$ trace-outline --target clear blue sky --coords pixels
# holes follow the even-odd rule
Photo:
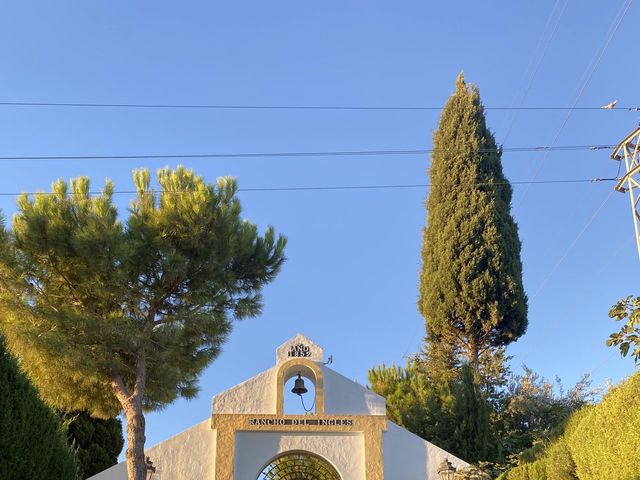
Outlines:
[[[594,62],[623,1],[455,2],[307,2],[291,1],[261,2],[111,2],[13,2],[5,4],[0,22],[0,101],[290,105],[441,106],[453,90],[456,74],[463,69],[468,81],[479,85],[485,106],[523,105],[538,106],[572,106],[599,106],[618,98],[622,106],[638,106],[636,57],[638,4],[632,5],[587,84],[583,83],[588,66]],[[148,415],[147,434],[149,446],[209,416],[211,396],[273,365],[275,347],[300,330],[335,356],[334,369],[365,384],[367,369],[382,362],[401,362],[420,347],[425,328],[415,308],[426,188],[388,190],[280,192],[241,192],[245,216],[263,227],[271,224],[289,237],[288,260],[279,278],[266,290],[264,316],[237,324],[221,357],[201,376],[202,393],[192,402],[178,401],[161,413]],[[637,261],[628,198],[615,192],[568,254],[564,255],[612,189],[612,184],[514,186],[514,211],[523,245],[524,281],[530,300],[528,333],[509,349],[516,372],[524,362],[545,377],[559,376],[570,386],[585,372],[592,372],[595,383],[618,381],[633,371],[632,361],[603,346],[606,338],[617,326],[606,314],[617,298],[637,293]],[[336,111],[72,109],[0,106],[0,155],[146,154],[404,149],[429,149],[438,111]],[[213,181],[218,175],[236,175],[242,188],[305,186],[427,183],[428,159],[426,155],[294,158],[166,160],[78,160],[2,161],[0,192],[46,190],[55,178],[89,174],[98,188],[108,176],[120,190],[132,189],[131,168],[186,164]],[[639,122],[639,111],[576,111],[567,119],[567,112],[539,111],[506,112],[488,110],[488,123],[504,146],[612,144],[626,136]],[[611,177],[618,167],[606,151],[503,154],[504,169],[510,180],[551,179]],[[0,197],[0,207],[8,217],[15,211],[13,197]],[[130,197],[117,197],[124,215]]]

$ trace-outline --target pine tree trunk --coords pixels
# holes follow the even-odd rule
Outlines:
[[[122,376],[115,374],[111,381],[113,392],[121,405],[126,419],[127,443],[126,457],[128,480],[146,480],[146,467],[144,447],[145,443],[145,420],[142,406],[146,383],[146,355],[143,347],[137,352],[136,380],[132,393],[125,385]]]
[[[145,419],[143,414],[141,404],[136,407],[132,406],[124,409],[126,421],[127,441],[126,460],[127,464],[128,480],[145,480],[146,476],[146,468],[144,448],[145,442]]]

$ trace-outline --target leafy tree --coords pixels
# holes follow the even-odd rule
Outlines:
[[[522,374],[511,376],[501,401],[494,415],[493,423],[495,427],[497,436],[501,441],[501,449],[505,457],[517,462],[535,458],[539,449],[562,432],[568,418],[576,411],[594,401],[599,392],[591,388],[588,376],[583,376],[573,387],[566,391],[559,380],[553,383],[540,376],[525,365]]]
[[[627,321],[618,333],[612,333],[606,343],[608,346],[619,346],[622,356],[626,356],[632,348],[632,355],[636,364],[640,364],[640,297],[636,297],[628,296],[628,297],[616,303],[609,312],[609,316],[617,321],[627,319]]]
[[[198,374],[217,356],[230,331],[232,320],[255,316],[261,311],[260,289],[275,278],[284,260],[285,238],[276,236],[271,226],[262,237],[255,226],[242,218],[235,180],[223,177],[213,186],[182,166],[175,170],[166,168],[158,171],[159,194],[151,188],[148,170],[134,171],[137,196],[131,203],[129,217],[123,224],[112,201],[113,185],[109,181],[100,195],[91,197],[88,177],[71,180],[70,190],[63,180],[53,184],[53,194],[22,195],[18,201],[18,213],[14,216],[10,235],[5,231],[0,260],[0,306],[6,313],[1,320],[10,350],[24,360],[24,368],[47,401],[64,410],[86,410],[94,416],[109,418],[123,411],[127,426],[127,464],[129,480],[144,480],[145,410],[158,409],[180,396],[190,398],[196,394]]]
[[[4,480],[51,480],[76,480],[76,462],[73,450],[67,445],[65,432],[62,423],[55,413],[41,401],[36,390],[21,371],[16,360],[6,351],[2,337],[0,335],[0,478]]]
[[[122,423],[118,418],[102,419],[92,417],[86,412],[76,412],[62,413],[61,417],[66,425],[68,434],[68,442],[76,451],[80,475],[82,479],[90,477],[116,464],[119,455],[124,445],[124,439],[122,433]]]
[[[527,328],[527,302],[522,283],[521,247],[515,223],[510,213],[512,190],[502,171],[501,150],[487,127],[478,90],[474,85],[469,89],[461,73],[456,80],[456,91],[448,100],[441,114],[438,130],[434,133],[430,172],[431,187],[427,202],[427,225],[423,233],[422,266],[418,307],[426,321],[428,357],[454,358],[459,355],[464,356],[475,371],[479,368],[481,352],[509,344],[521,336]]]

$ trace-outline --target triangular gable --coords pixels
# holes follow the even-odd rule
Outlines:
[[[278,347],[276,351],[276,364],[280,364],[294,358],[303,358],[320,363],[324,362],[324,353],[322,348],[302,334],[299,333]]]

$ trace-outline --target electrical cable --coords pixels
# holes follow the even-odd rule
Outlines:
[[[549,47],[558,29],[561,20],[567,7],[569,0],[565,0],[560,10],[558,10],[561,0],[556,0],[554,5],[545,25],[541,36],[535,48],[520,84],[525,84],[523,92],[519,96],[515,95],[511,107],[521,106],[531,89]],[[517,110],[515,114],[510,115],[510,121],[505,135],[502,140],[502,144],[506,143],[515,124],[517,116]],[[556,11],[559,11],[556,17]]]
[[[619,247],[611,257],[603,264],[600,267],[596,272],[589,275],[590,278],[597,278],[595,279],[603,278],[607,270],[618,258],[626,246],[624,244]],[[526,350],[524,354],[519,354],[520,360],[523,363],[534,351],[539,350],[539,346],[536,345],[531,347]],[[589,372],[589,376],[590,375],[603,365],[601,364]],[[591,292],[584,292],[580,295],[587,296],[591,294]]]
[[[532,296],[530,299],[532,301],[539,296],[548,284],[550,279],[571,253],[583,235],[603,210],[615,191],[616,190],[611,190],[603,202],[598,207],[578,234],[574,239],[561,257],[556,263],[552,269],[543,280],[537,291]]]
[[[205,153],[199,154],[150,154],[98,155],[58,155],[14,156],[0,156],[0,160],[82,160],[147,159],[230,158],[291,157],[351,156],[406,155],[422,155],[432,153],[434,149],[411,149],[409,150],[364,150],[342,151],[288,152]],[[477,153],[506,152],[530,152],[600,150],[614,149],[616,145],[579,145],[555,146],[507,147],[500,149],[478,149]]]
[[[124,103],[94,103],[72,102],[42,102],[2,101],[0,106],[15,107],[54,107],[77,108],[122,108],[145,109],[200,109],[223,110],[307,110],[362,111],[441,111],[443,106],[381,106],[371,105],[367,106],[349,105],[268,105],[214,104],[168,104]],[[512,110],[535,111],[555,111],[570,110],[599,111],[603,110],[601,106],[569,107],[560,106],[485,106],[484,110]],[[622,111],[640,111],[640,106],[618,106],[613,110]]]
[[[434,184],[380,184],[378,185],[335,185],[313,186],[268,187],[258,187],[238,188],[238,192],[280,192],[303,191],[325,191],[348,190],[376,190],[399,189],[430,188]],[[584,178],[582,179],[568,179],[550,180],[499,182],[488,183],[458,184],[452,185],[452,187],[469,186],[491,186],[520,185],[532,183],[539,185],[578,184],[609,182],[617,182],[619,178],[596,178],[588,179]],[[0,192],[0,197],[27,195],[57,195],[56,193],[50,192]],[[111,192],[115,195],[134,195],[139,192],[136,190],[121,190]],[[190,191],[165,191],[164,193],[181,194],[194,193]],[[102,191],[89,191],[88,195],[101,195]],[[163,190],[154,193],[163,193]]]
[[[594,57],[587,67],[582,77],[584,79],[573,103],[556,133],[551,142],[551,146],[555,145],[561,134],[568,123],[573,111],[577,109],[576,106],[586,89],[590,83],[593,76],[609,46],[619,27],[626,15],[633,0],[624,0],[622,5],[615,18],[613,23],[608,32],[603,45],[596,53]],[[549,155],[548,152],[541,160],[531,180],[535,180],[541,171]],[[523,204],[528,192],[527,188],[514,208],[515,211]]]

